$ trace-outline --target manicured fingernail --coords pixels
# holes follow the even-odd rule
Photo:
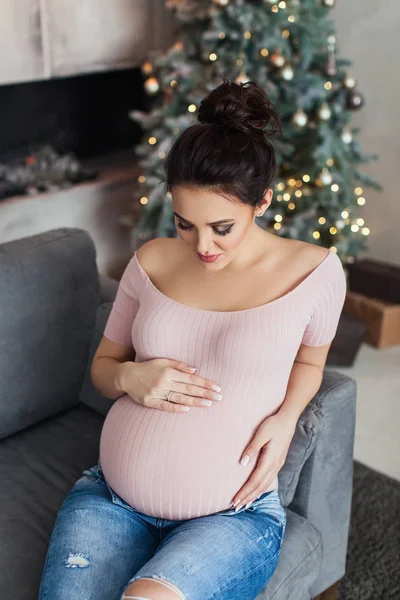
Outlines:
[[[212,389],[218,392],[222,391],[221,390],[221,387],[220,387],[216,385],[212,385]]]
[[[250,459],[250,456],[248,455],[246,455],[242,458],[241,463],[242,465],[246,466],[248,463]]]
[[[242,500],[239,499],[233,503],[233,507],[234,507]]]
[[[252,501],[249,501],[246,505],[246,510],[252,503]]]
[[[197,368],[193,368],[189,367],[189,370],[194,372],[198,369]]]
[[[237,512],[241,509],[241,505],[240,505],[235,508],[235,512]]]

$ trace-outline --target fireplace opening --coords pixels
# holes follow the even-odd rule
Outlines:
[[[140,126],[128,117],[131,109],[146,110],[147,97],[143,86],[143,76],[139,67],[64,78],[0,86],[0,200],[14,195],[61,187],[96,177],[96,172],[84,166],[86,160],[106,156],[135,146],[142,134]]]

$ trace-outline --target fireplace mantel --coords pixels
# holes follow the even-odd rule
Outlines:
[[[13,0],[0,2],[0,85],[47,79],[140,66],[148,57],[150,52],[162,50],[170,45],[176,24],[172,15],[165,7],[165,0],[85,0],[81,3],[77,0]]]

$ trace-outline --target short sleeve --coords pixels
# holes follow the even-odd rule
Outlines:
[[[310,346],[320,346],[325,345],[332,341],[336,334],[340,318],[346,295],[347,288],[346,277],[341,261],[338,256],[334,254],[331,268],[321,281],[318,284],[316,288],[316,295],[310,319],[305,329],[301,343]]]
[[[122,345],[133,348],[132,337],[132,325],[139,308],[139,293],[142,282],[141,275],[137,266],[135,256],[134,255],[128,264],[121,278],[113,305],[104,330],[104,336],[110,340]]]

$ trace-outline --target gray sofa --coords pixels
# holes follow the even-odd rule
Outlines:
[[[118,283],[97,274],[95,245],[86,231],[75,228],[63,228],[0,245],[0,591],[1,600],[36,600],[50,536],[59,509],[65,497],[84,469],[97,463],[100,434],[105,415],[113,402],[100,396],[91,384],[89,372],[92,357],[101,337]],[[272,578],[257,599],[262,600],[310,600],[339,580],[345,572],[351,505],[356,396],[356,384],[354,380],[333,370],[325,369],[322,385],[299,419],[286,462],[279,474],[279,492],[287,513],[287,525],[280,560]]]

